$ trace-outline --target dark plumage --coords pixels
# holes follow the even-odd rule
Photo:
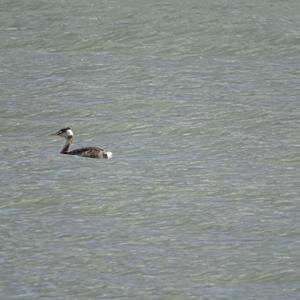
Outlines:
[[[104,150],[98,147],[83,147],[85,148],[81,148],[70,151],[64,154],[77,155],[79,155],[84,157],[99,158],[99,156],[104,157],[102,158],[107,158],[107,155]]]

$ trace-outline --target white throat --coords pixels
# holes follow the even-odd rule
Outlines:
[[[64,137],[67,139],[73,138],[74,134],[72,130],[70,129],[69,129],[64,133]]]

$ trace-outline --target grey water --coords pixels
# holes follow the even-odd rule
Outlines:
[[[300,2],[296,0],[220,0],[155,1],[151,0],[53,0],[0,0],[0,7],[0,262],[0,299],[167,299],[171,300],[194,299],[300,299],[300,186],[299,182],[300,94]],[[99,146],[113,152],[112,160],[97,160],[59,154],[64,140],[48,135],[70,125],[75,133],[74,148],[84,146]]]

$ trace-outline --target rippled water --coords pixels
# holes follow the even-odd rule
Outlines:
[[[245,1],[239,0],[217,1],[192,0],[184,1],[95,1],[36,1],[1,0],[0,5],[0,163],[1,167],[0,238],[0,299],[291,299],[300,299],[299,142],[300,21],[298,0],[276,1]],[[113,151],[113,160],[95,160],[58,154],[64,141],[48,134],[70,125],[76,133],[74,146],[100,146]]]

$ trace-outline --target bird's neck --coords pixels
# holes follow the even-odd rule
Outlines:
[[[73,138],[67,138],[63,147],[60,153],[63,154],[69,153],[68,152],[69,148],[72,142]]]

